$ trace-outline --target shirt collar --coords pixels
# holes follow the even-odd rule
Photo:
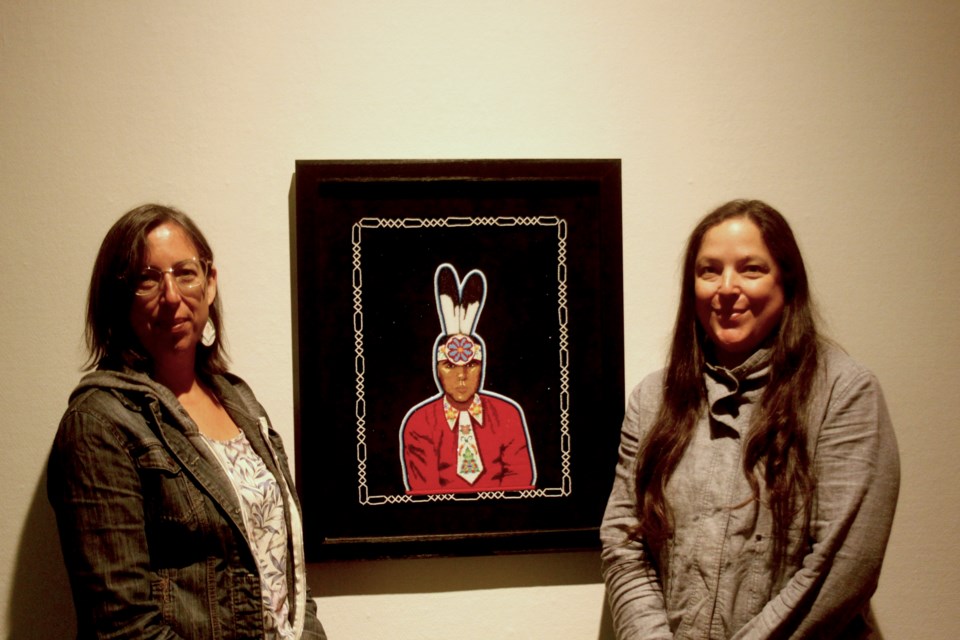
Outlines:
[[[443,395],[443,401],[444,415],[451,430],[453,430],[458,421],[459,416],[462,412],[451,405],[448,401],[446,395]],[[483,424],[483,409],[479,394],[475,394],[470,406],[466,411],[481,425]]]
[[[712,374],[716,377],[731,377],[737,380],[742,380],[755,378],[761,372],[766,373],[765,369],[769,366],[769,362],[774,348],[767,346],[763,346],[754,351],[745,361],[735,367],[729,369],[713,363],[708,358],[705,362],[707,372]]]
[[[770,359],[772,348],[760,348],[743,363],[731,369],[727,369],[707,362],[704,373],[704,378],[707,406],[713,420],[729,427],[739,433],[749,424],[754,405],[759,402],[770,373]]]

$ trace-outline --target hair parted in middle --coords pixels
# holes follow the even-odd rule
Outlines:
[[[146,204],[128,211],[116,221],[106,234],[95,261],[88,293],[85,336],[89,357],[86,368],[101,367],[114,368],[125,366],[141,371],[148,371],[153,364],[150,357],[137,338],[130,323],[130,310],[135,296],[129,283],[132,275],[142,268],[149,233],[162,224],[169,222],[180,227],[198,251],[197,258],[209,264],[213,263],[213,252],[205,237],[190,217],[175,208],[156,204]],[[216,332],[214,342],[210,346],[198,345],[196,365],[198,372],[208,375],[223,373],[227,370],[227,356],[223,344],[222,310],[219,292],[209,308],[209,318]]]
[[[697,319],[694,293],[696,260],[706,232],[731,218],[747,218],[759,228],[762,238],[779,269],[784,298],[782,318],[763,343],[771,348],[770,377],[754,416],[744,450],[743,469],[757,501],[762,493],[757,472],[762,478],[773,517],[775,562],[782,569],[787,554],[790,528],[801,515],[806,527],[814,483],[811,473],[804,422],[807,402],[817,368],[820,338],[816,326],[816,315],[801,253],[789,224],[779,212],[760,200],[732,200],[703,217],[691,233],[685,251],[679,305],[663,384],[664,398],[654,423],[638,450],[635,481],[638,525],[632,535],[648,544],[654,561],[672,530],[671,513],[666,497],[666,486],[691,441],[696,422],[705,408],[706,389],[704,381],[705,363],[712,349],[706,332]]]

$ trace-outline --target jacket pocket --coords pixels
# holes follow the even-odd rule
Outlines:
[[[196,538],[200,528],[200,514],[203,507],[203,497],[184,472],[182,468],[159,443],[149,443],[134,453],[134,458],[141,479],[146,532],[151,550],[151,558],[161,566],[168,566],[167,558],[177,558],[173,562],[181,563],[194,560],[183,556],[190,554],[190,549],[198,547]]]

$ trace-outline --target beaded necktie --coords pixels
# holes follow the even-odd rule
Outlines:
[[[470,484],[474,483],[483,470],[483,466],[470,417],[466,410],[459,413],[457,460],[457,474]]]

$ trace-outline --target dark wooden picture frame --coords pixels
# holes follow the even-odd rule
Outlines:
[[[308,560],[520,552],[599,547],[598,529],[615,467],[624,396],[620,160],[310,161],[296,161],[293,239],[297,483],[303,506]],[[438,393],[434,340],[440,332],[433,276],[440,264],[450,264],[462,275],[475,269],[486,275],[486,300],[476,327],[485,344],[483,389],[510,397],[522,408],[536,465],[536,485],[528,489],[412,495],[405,490],[399,431],[409,409]]]

